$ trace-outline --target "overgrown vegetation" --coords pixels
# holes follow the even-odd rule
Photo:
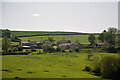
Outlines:
[[[107,55],[109,56],[100,57],[96,57],[96,59],[94,59],[94,63],[91,67],[89,66],[90,67],[86,66],[85,69],[85,70],[89,72],[93,72],[96,76],[100,76],[104,78],[115,79],[116,79],[120,78],[120,72],[119,74],[120,68],[120,60],[117,55]]]

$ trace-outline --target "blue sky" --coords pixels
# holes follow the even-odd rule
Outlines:
[[[118,7],[117,2],[3,2],[2,5],[2,24],[1,28],[7,28],[13,30],[28,30],[47,31],[68,31],[85,32],[89,32],[94,33],[101,32],[109,27],[118,27]],[[33,16],[33,14],[40,14],[40,16]]]

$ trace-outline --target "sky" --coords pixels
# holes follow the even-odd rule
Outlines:
[[[116,2],[2,2],[2,6],[0,6],[1,9],[2,7],[2,15],[1,14],[0,17],[2,16],[2,23],[1,28],[3,29],[7,28],[11,30],[22,30],[27,31],[25,30],[35,31],[33,30],[40,31],[66,31],[79,32],[96,33],[101,32],[109,27],[118,27],[118,3]]]

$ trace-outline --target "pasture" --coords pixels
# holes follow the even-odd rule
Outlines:
[[[40,36],[26,37],[20,37],[21,40],[25,41],[29,40],[34,41],[42,41],[48,39],[48,37],[53,37],[53,38],[55,41],[54,40],[55,44],[57,41],[65,39],[66,40],[71,40],[71,42],[75,42],[77,40],[82,44],[89,44],[88,40],[88,36],[90,35],[58,35],[60,36],[56,35],[58,36],[53,35],[55,36]]]
[[[60,53],[62,52],[58,53],[45,54],[35,55],[30,55],[32,54],[26,55],[6,55],[2,56],[2,77],[5,78],[13,78],[17,77],[24,78],[100,78],[100,77],[92,75],[88,72],[82,71],[87,65],[92,65],[92,61],[87,60],[87,57],[88,53],[78,53],[74,52],[70,53],[69,52],[67,56],[66,54],[68,53]],[[93,58],[97,56],[111,55],[115,55],[114,54],[106,53],[93,53]]]
[[[35,35],[48,34],[76,34],[76,32],[63,32],[55,31],[57,32],[51,31],[52,32],[46,31],[11,31],[11,35],[21,36],[26,35]]]

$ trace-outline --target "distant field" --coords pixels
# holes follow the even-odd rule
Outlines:
[[[75,32],[54,32],[42,31],[11,31],[11,34],[14,35],[18,36],[29,35],[35,35],[48,34],[78,34]],[[83,34],[82,33],[79,33],[79,34]],[[83,33],[84,34],[85,34],[87,33]]]
[[[60,53],[52,54],[54,53],[49,54],[33,55],[8,55],[2,56],[2,77],[5,78],[13,78],[17,77],[24,78],[100,78],[100,77],[92,75],[90,73],[83,71],[82,71],[86,65],[91,65],[92,61],[87,60],[87,53],[75,53],[74,51],[74,53],[67,55],[64,53]],[[93,53],[93,59],[96,56],[103,56],[108,55],[112,55],[114,54],[106,53]]]
[[[0,38],[0,52],[2,49],[2,38]]]
[[[41,31],[11,31],[11,35],[22,36],[38,35],[46,34],[50,34],[51,35],[42,36],[38,36],[24,37],[18,37],[23,41],[28,41],[26,40],[37,41],[42,41],[48,39],[48,37],[53,37],[55,41],[54,40],[55,44],[57,41],[65,39],[66,40],[72,40],[70,41],[75,42],[77,40],[82,44],[89,44],[88,39],[88,35],[89,37],[88,33],[84,33],[70,32],[55,32]],[[15,44],[19,44],[17,42],[13,42]],[[60,34],[58,35],[53,35],[55,34]],[[63,35],[65,34],[70,34],[68,35]],[[73,35],[74,34],[76,35]],[[97,38],[97,35],[96,36]]]
[[[63,39],[67,40],[71,40],[72,42],[76,42],[74,41],[79,40],[80,43],[85,44],[89,44],[88,39],[88,35],[60,35],[58,36],[53,36],[53,38],[55,41],[55,43],[60,40],[64,40]],[[33,37],[20,37],[21,40],[26,41],[29,39],[32,41],[40,41],[48,39],[48,36],[35,36]],[[52,37],[51,35],[50,37]]]

